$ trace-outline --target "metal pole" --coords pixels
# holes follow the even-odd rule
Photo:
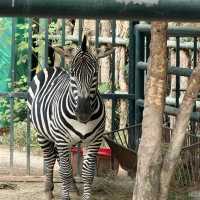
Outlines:
[[[144,99],[144,71],[139,70],[136,66],[135,72],[135,101],[137,101],[137,99]],[[139,32],[136,28],[135,30],[135,41],[136,39],[135,46],[135,60],[137,66],[138,61],[143,61],[144,57],[144,34]],[[141,123],[142,119],[142,111],[140,107],[136,104],[135,105],[135,124],[137,124]],[[136,137],[135,144],[136,148],[138,148],[140,135],[140,133],[137,128],[135,131],[135,139]]]
[[[173,66],[169,66],[168,69],[168,74],[171,74],[179,76],[183,76],[190,77],[192,73],[192,69],[188,68],[185,68]],[[136,68],[138,68],[140,70],[146,70],[147,68],[147,63],[145,62],[141,62],[141,61],[137,63]]]
[[[62,35],[61,39],[62,37],[61,44],[64,49],[65,43],[65,19],[62,19]],[[65,57],[64,54],[61,58],[61,65],[63,69],[65,66]]]
[[[178,114],[179,110],[178,108],[171,106],[165,105],[165,111],[163,111],[169,115],[173,115],[176,116]],[[190,120],[199,121],[200,119],[200,112],[192,112],[190,118]],[[138,106],[143,108],[144,106],[144,100],[142,99],[137,99],[136,103]]]
[[[130,21],[129,26],[129,57],[128,82],[128,94],[134,94],[135,92],[134,82],[135,78],[135,40],[134,27],[136,24],[136,22]],[[135,122],[135,99],[129,99],[129,112],[128,110],[129,125],[133,125]],[[136,145],[135,144],[136,139],[134,134],[133,129],[129,129],[129,135],[128,144],[129,148],[131,148],[135,149]]]
[[[111,67],[111,75],[112,73],[111,82],[111,91],[114,95],[115,91],[115,87],[116,89],[115,84],[115,52],[114,50],[112,54]],[[111,119],[112,123],[111,126],[112,132],[114,129],[115,131],[117,127],[116,126],[116,105],[117,103],[115,98],[113,98],[112,101],[112,110]],[[111,24],[112,34],[112,45],[115,46],[116,29],[116,20],[112,20]],[[114,170],[114,157],[112,153],[111,158],[111,169]],[[112,134],[112,138],[114,141],[114,134]]]
[[[193,52],[193,67],[195,68],[197,65],[197,37],[194,37],[193,40],[194,49]],[[192,134],[196,134],[197,130],[196,132],[196,123],[197,122],[193,121],[191,123],[191,128]],[[197,102],[195,101],[193,109],[193,111],[194,113],[197,109],[196,110],[197,106]],[[192,139],[194,140],[194,138]],[[194,142],[196,141],[192,141]]]
[[[200,35],[200,29],[198,28],[181,27],[169,27],[167,31],[168,36],[173,37],[199,37]],[[135,26],[135,29],[140,32],[145,33],[145,35],[148,34],[150,35],[151,25],[149,24],[139,24]]]
[[[44,20],[45,34],[45,45],[44,60],[44,66],[47,67],[48,67],[48,55],[49,43],[48,34],[49,36],[48,31],[48,19],[46,19]]]
[[[29,28],[28,29],[28,67],[27,82],[28,87],[30,84],[31,78],[32,62],[32,19],[28,19]],[[30,119],[30,113],[28,109],[27,111],[27,136],[26,141],[27,157],[27,164],[26,168],[27,172],[27,175],[30,175],[30,148],[31,142]]]
[[[81,154],[81,147],[80,142],[77,147],[78,151],[77,152],[77,176],[80,177],[81,175],[81,159],[82,161]],[[80,46],[82,41],[83,27],[83,20],[81,19],[79,19],[79,40],[78,42]]]
[[[180,38],[178,37],[176,37],[176,67],[178,68],[180,64]],[[180,76],[176,76],[176,106],[178,109],[179,105],[180,89]]]
[[[115,91],[115,52],[114,50],[112,54],[111,67],[111,75],[112,73],[111,80],[111,92],[114,93]],[[112,118],[111,116],[112,124],[111,129],[114,130],[116,129],[115,121],[116,119],[116,99],[114,99],[116,98],[112,99]],[[115,42],[116,30],[116,21],[114,20],[113,19],[111,23],[112,33],[112,45],[115,46]],[[113,136],[114,138],[114,135]]]
[[[0,0],[0,16],[26,16],[49,17],[72,17],[76,18],[78,17],[85,18],[83,17],[92,18],[102,18],[125,19],[132,19],[136,20],[140,19],[147,20],[165,20],[196,21],[200,20],[200,0],[134,0],[55,0],[16,0],[5,0],[7,1]]]
[[[9,96],[10,108],[10,170],[11,174],[13,172],[14,156],[14,97]],[[12,21],[12,40],[11,57],[11,92],[13,89],[13,84],[15,77],[15,72],[16,56],[16,42],[15,38],[16,28],[16,18],[13,18]]]

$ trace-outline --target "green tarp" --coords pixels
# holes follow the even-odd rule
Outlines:
[[[11,64],[11,47],[12,29],[12,19],[10,18],[0,18],[0,92],[4,92],[8,91],[8,84],[10,80]]]
[[[9,90],[9,86],[11,69],[11,49],[12,31],[12,19],[10,18],[0,18],[0,92],[6,92]],[[0,121],[0,128],[5,126],[5,125],[7,122],[8,121],[4,119],[3,114],[5,113],[6,109],[5,104],[5,100],[3,104],[2,100],[4,100],[1,97],[0,102],[0,114],[1,112]]]

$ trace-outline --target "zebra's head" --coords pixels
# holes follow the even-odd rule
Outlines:
[[[99,67],[97,59],[95,56],[87,46],[86,44],[87,42],[86,36],[85,35],[81,45],[81,46],[76,53],[72,60],[70,76],[72,94],[75,100],[75,114],[78,120],[83,123],[87,123],[89,121],[95,106],[96,97],[98,85],[98,69]]]
[[[83,123],[87,123],[89,121],[97,103],[98,77],[98,71],[99,67],[98,63],[98,59],[103,58],[110,55],[116,49],[112,47],[94,49],[93,52],[87,45],[87,39],[85,35],[84,37],[81,46],[76,53],[72,47],[64,49],[62,47],[56,46],[54,48],[56,53],[67,58],[72,57],[72,60],[70,62],[71,66],[70,77],[70,83],[71,93],[73,97],[71,107],[75,114],[78,120]]]

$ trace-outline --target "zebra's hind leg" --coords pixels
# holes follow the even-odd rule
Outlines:
[[[96,163],[96,158],[99,147],[101,142],[98,142],[92,145],[88,146],[87,150],[87,154],[84,157],[82,171],[83,187],[83,193],[82,200],[90,200],[91,196],[91,189],[95,173]]]
[[[45,192],[48,200],[52,200],[54,198],[53,193],[54,186],[53,181],[53,170],[57,155],[56,154],[55,144],[52,142],[48,140],[42,136],[38,136],[38,141],[43,151],[43,154],[45,166],[46,177],[45,184]]]
[[[60,147],[58,143],[57,148],[57,149],[59,157],[60,173],[62,185],[62,200],[70,200],[69,191],[72,185],[73,185],[73,180],[72,171],[71,160],[70,149],[67,145],[62,144]]]

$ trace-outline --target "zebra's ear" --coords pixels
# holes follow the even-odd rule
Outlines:
[[[81,49],[84,53],[87,49],[87,39],[86,35],[84,35],[83,40],[81,45]]]
[[[64,47],[58,46],[53,46],[53,48],[55,51],[57,53],[62,56],[65,56],[65,52],[63,48]]]
[[[97,59],[100,59],[108,56],[112,54],[115,50],[115,48],[113,47],[105,49],[99,48],[95,49],[95,55]]]
[[[75,47],[71,46],[70,46],[66,48],[64,48],[60,46],[53,46],[54,49],[56,53],[57,53],[61,56],[69,57],[73,57],[75,53]]]

